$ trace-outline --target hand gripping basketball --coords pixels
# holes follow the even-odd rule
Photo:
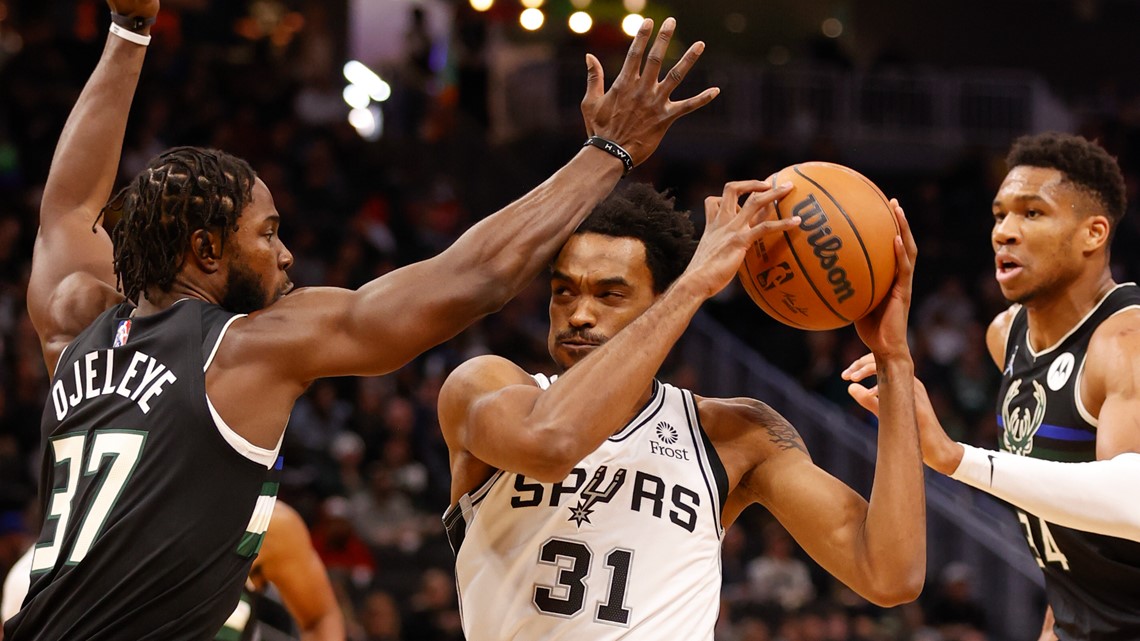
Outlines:
[[[711,196],[705,199],[706,225],[697,248],[684,275],[706,298],[715,295],[732,280],[749,248],[765,235],[776,234],[792,229],[801,222],[799,218],[775,219],[772,204],[791,190],[789,183],[773,187],[768,182],[752,180],[726,183],[721,197]],[[739,199],[745,194],[749,194],[742,205]]]
[[[707,104],[719,94],[719,88],[708,88],[696,96],[675,102],[669,97],[704,51],[704,42],[695,42],[662,80],[658,80],[663,60],[675,28],[675,19],[667,18],[646,58],[645,51],[654,27],[652,19],[645,19],[631,45],[622,68],[609,90],[604,92],[604,74],[601,64],[595,56],[587,54],[587,88],[581,107],[588,136],[598,136],[617,143],[631,155],[634,165],[640,164],[653,153],[668,129],[675,120]]]

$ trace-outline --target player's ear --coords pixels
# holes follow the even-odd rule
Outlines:
[[[1085,229],[1085,252],[1091,252],[1096,251],[1107,244],[1109,238],[1111,227],[1110,223],[1107,217],[1103,215],[1094,215],[1087,218]]]
[[[220,235],[205,229],[200,229],[191,233],[189,251],[198,267],[209,274],[215,272],[220,268],[221,248],[221,240]]]

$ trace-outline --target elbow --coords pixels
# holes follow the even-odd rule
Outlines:
[[[872,586],[864,596],[867,600],[880,607],[887,608],[902,605],[917,600],[923,590],[925,579],[925,568],[919,568],[899,576],[893,577],[888,581],[879,581],[877,585]]]
[[[571,436],[565,436],[565,430],[536,430],[535,446],[525,475],[543,483],[557,483],[564,480],[585,455],[580,449],[580,444]]]

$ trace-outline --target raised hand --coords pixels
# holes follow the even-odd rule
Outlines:
[[[663,60],[676,26],[674,18],[666,18],[646,58],[645,51],[654,27],[652,19],[645,19],[631,45],[622,68],[609,90],[604,92],[604,74],[601,64],[595,56],[587,54],[587,90],[581,106],[588,136],[596,135],[619,144],[631,155],[635,166],[649,157],[658,146],[665,133],[675,120],[711,102],[719,93],[719,88],[708,88],[696,96],[675,102],[669,97],[704,51],[704,43],[699,41],[690,46],[679,62],[659,81],[659,76]]]
[[[725,287],[737,273],[748,249],[764,235],[791,230],[801,221],[798,217],[779,220],[773,220],[775,209],[772,204],[791,190],[791,184],[787,183],[774,187],[768,182],[755,180],[726,183],[721,197],[711,196],[705,199],[706,227],[693,257],[683,277],[697,286],[697,290],[710,297]],[[743,194],[749,194],[743,205],[738,202]]]
[[[108,5],[113,13],[116,13],[124,16],[150,18],[158,14],[160,4],[159,0],[108,0]]]
[[[890,356],[909,353],[907,342],[907,324],[912,294],[912,284],[917,248],[904,213],[897,200],[892,199],[890,203],[897,220],[900,232],[894,243],[897,266],[897,273],[890,291],[880,304],[868,315],[853,323],[860,338],[873,353],[880,356]]]
[[[924,463],[936,471],[949,475],[957,468],[962,456],[962,448],[948,436],[937,418],[925,386],[918,378],[914,378],[915,411]],[[876,360],[874,354],[866,354],[855,361],[841,373],[841,377],[852,382],[848,387],[848,394],[863,408],[877,415],[879,411],[878,386],[868,388],[861,384],[862,381],[877,374]]]

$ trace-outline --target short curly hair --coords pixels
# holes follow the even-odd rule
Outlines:
[[[186,250],[192,234],[201,229],[218,231],[223,248],[228,234],[237,230],[238,219],[251,200],[256,174],[244,160],[221,151],[194,147],[176,147],[158,156],[108,203],[100,215],[120,216],[112,232],[115,271],[124,296],[133,303],[152,286],[169,293],[183,264]]]
[[[645,247],[647,264],[652,276],[654,292],[660,294],[685,270],[695,251],[697,244],[695,227],[687,210],[678,210],[675,206],[675,198],[666,193],[660,192],[648,183],[630,183],[603,200],[576,230],[576,234],[591,233],[620,238],[631,238],[641,241]]]
[[[1110,234],[1114,233],[1126,210],[1126,188],[1121,170],[1116,160],[1100,145],[1081,136],[1055,132],[1048,132],[1040,134],[1020,137],[1015,141],[1006,158],[1008,168],[1027,166],[1056,169],[1062,173],[1065,180],[1091,196],[1101,205],[1110,222]]]

